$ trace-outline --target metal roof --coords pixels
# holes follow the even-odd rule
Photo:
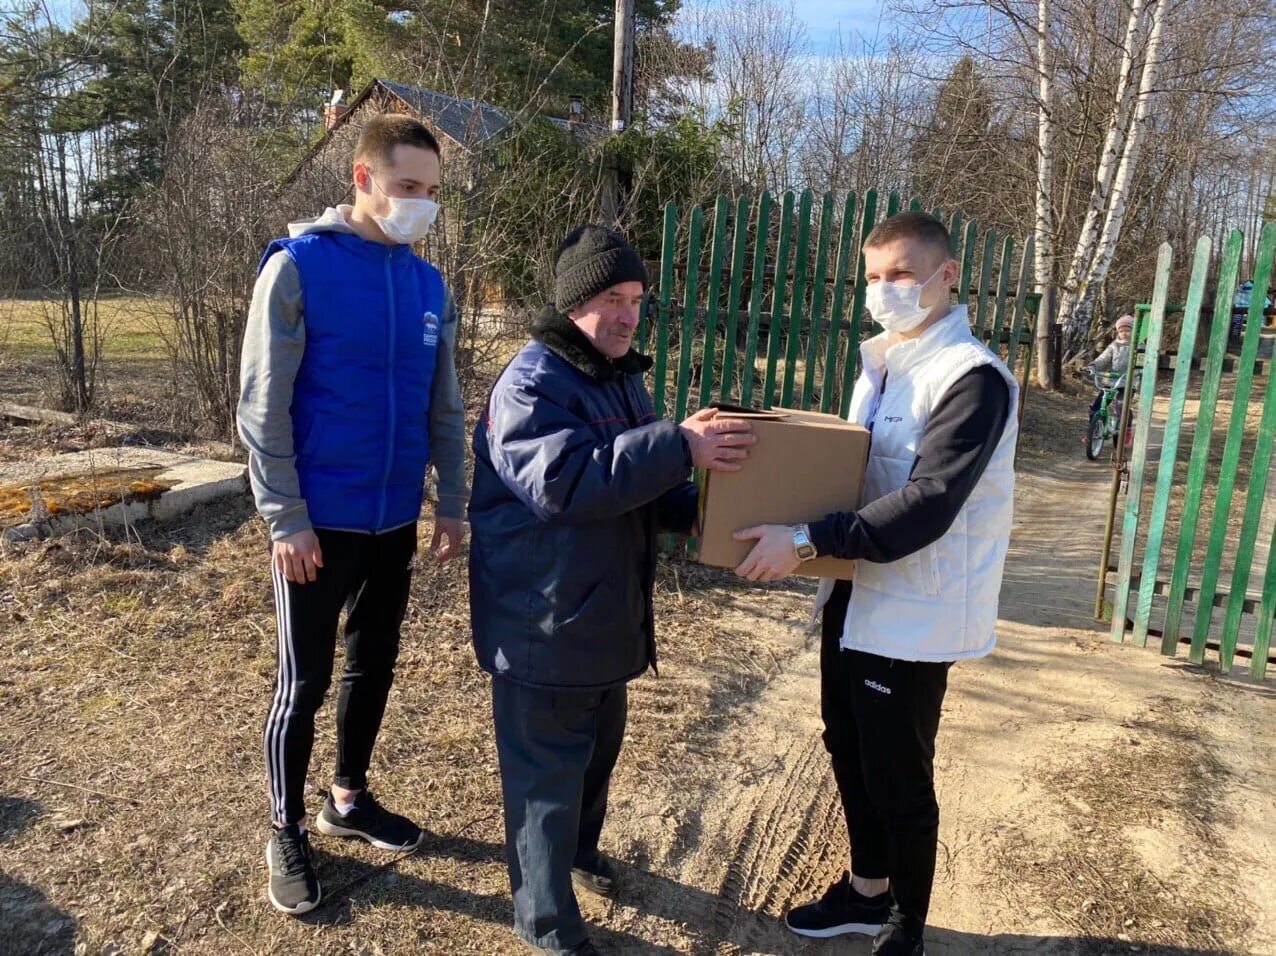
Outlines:
[[[456,142],[469,146],[485,142],[510,127],[512,120],[504,111],[490,104],[478,100],[456,98],[440,92],[423,89],[383,79],[373,81],[402,100],[421,116],[426,117],[437,130]]]

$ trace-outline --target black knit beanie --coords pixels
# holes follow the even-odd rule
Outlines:
[[[615,285],[631,281],[641,282],[645,290],[648,281],[645,267],[639,255],[621,235],[603,226],[586,225],[573,230],[558,248],[554,261],[555,305],[560,313],[566,313]]]

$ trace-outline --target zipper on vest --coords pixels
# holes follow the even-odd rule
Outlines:
[[[387,316],[388,320],[387,341],[387,371],[386,378],[387,402],[386,454],[380,492],[376,527],[379,532],[384,527],[386,519],[388,487],[393,461],[397,414],[395,398],[395,380],[396,325],[395,292],[391,267],[394,247],[387,249],[384,265],[387,296]]]

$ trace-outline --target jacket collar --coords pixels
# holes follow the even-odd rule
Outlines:
[[[971,338],[968,310],[965,305],[956,305],[947,314],[916,339],[904,339],[896,333],[884,332],[867,340],[861,347],[862,367],[878,383],[886,370],[899,371],[945,346]]]
[[[572,320],[558,312],[552,302],[531,324],[531,336],[576,369],[599,382],[607,382],[622,374],[643,374],[653,365],[652,359],[631,348],[627,354],[616,360],[611,360],[602,354]]]

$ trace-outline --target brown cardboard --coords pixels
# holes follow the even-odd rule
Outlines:
[[[707,472],[701,475],[699,560],[706,565],[735,568],[746,558],[754,543],[736,541],[732,536],[735,531],[760,524],[796,524],[813,522],[832,512],[853,510],[859,506],[869,443],[869,431],[831,414],[777,408],[764,412],[739,412],[728,408],[726,414],[751,419],[757,440],[740,472]],[[802,564],[796,573],[805,576],[851,578],[855,562],[823,557]]]

